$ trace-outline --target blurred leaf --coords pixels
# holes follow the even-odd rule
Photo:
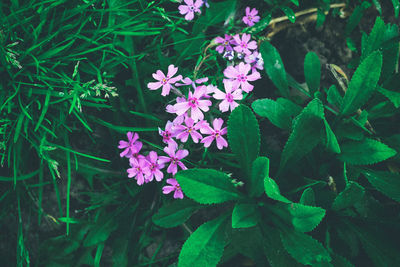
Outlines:
[[[355,28],[359,23],[366,9],[368,9],[371,5],[372,4],[366,1],[363,1],[361,5],[357,5],[350,16],[345,27],[345,32],[346,36],[350,35],[350,34]]]
[[[237,203],[234,208],[233,210],[232,217],[232,228],[245,228],[252,227],[257,225],[259,219],[259,215],[257,210],[257,206],[254,204],[245,204]]]
[[[274,100],[265,98],[267,99],[258,99],[252,103],[252,107],[255,113],[261,117],[265,117],[269,119],[271,123],[280,128],[283,129],[289,130],[291,126],[292,121],[291,114],[287,112],[285,108]]]
[[[362,172],[364,175],[368,180],[376,189],[390,198],[397,201],[398,202],[400,202],[400,175],[396,173],[393,173],[381,171],[367,170],[363,170]]]
[[[342,153],[338,156],[340,160],[350,164],[357,165],[365,165],[374,164],[385,160],[394,156],[397,152],[391,148],[384,144],[380,142],[373,139],[366,138],[361,141],[349,141],[341,144]]]
[[[211,169],[191,169],[178,172],[175,177],[182,188],[185,195],[190,198],[201,204],[209,204],[220,203],[241,198],[240,194],[233,184],[230,177],[223,172]]]
[[[313,96],[315,92],[319,90],[320,85],[321,71],[321,64],[319,58],[316,53],[309,51],[306,55],[304,63],[304,71],[305,79],[309,89],[310,95]]]
[[[84,246],[87,247],[93,246],[105,241],[109,238],[110,234],[117,229],[118,225],[114,220],[114,216],[106,218],[102,217],[100,217],[102,218],[98,221],[96,223],[90,230],[83,243]]]
[[[332,85],[329,89],[327,95],[327,99],[328,103],[329,103],[334,106],[340,109],[341,109],[342,104],[343,102],[343,98],[340,94],[338,90],[335,85]]]
[[[308,206],[296,203],[292,203],[287,205],[289,211],[292,216],[292,223],[294,227],[297,231],[304,232],[308,232],[314,230],[319,224],[325,216],[325,210],[321,208],[317,207]]]
[[[294,11],[290,8],[285,6],[282,6],[281,9],[288,18],[290,22],[295,23],[296,19]]]
[[[332,205],[332,209],[337,211],[343,209],[348,208],[354,206],[354,204],[362,200],[364,196],[365,192],[364,188],[357,183],[352,181],[350,181],[346,186],[346,187],[335,199]]]
[[[153,222],[157,225],[165,228],[169,228],[174,227],[180,225],[186,221],[196,210],[199,206],[197,204],[191,201],[186,199],[176,200],[168,204],[161,207],[156,214],[154,214],[152,218]]]
[[[254,114],[250,108],[244,105],[240,105],[232,111],[229,117],[228,124],[228,139],[229,145],[232,151],[237,157],[245,174],[249,176],[251,172],[251,166],[253,162],[257,157],[259,153],[260,143],[260,132],[258,123],[256,118]]]
[[[266,42],[261,43],[260,48],[260,52],[262,56],[264,63],[264,67],[269,77],[278,89],[282,96],[289,98],[289,90],[287,78],[285,69],[281,58],[278,51],[273,45],[266,41]]]
[[[265,178],[269,176],[269,159],[266,157],[259,157],[255,159],[252,165],[252,170],[250,178],[247,182],[247,189],[250,197],[258,197],[262,195],[264,191],[263,189],[264,179]]]
[[[301,204],[311,206],[315,206],[315,195],[313,190],[310,186],[309,188],[305,189],[302,194],[299,203]]]
[[[358,110],[361,106],[365,104],[372,94],[375,89],[377,84],[379,80],[382,64],[382,56],[379,51],[375,51],[368,56],[359,66],[355,72],[349,84],[348,88],[344,97],[341,112],[344,115],[348,115]]]
[[[180,253],[179,258],[178,267],[195,267],[216,266],[223,254],[225,243],[225,234],[226,222],[228,217],[227,215],[223,215],[213,220],[205,223],[195,230],[185,242]]]
[[[381,81],[386,82],[396,71],[396,66],[398,65],[399,57],[399,50],[400,46],[399,37],[399,32],[398,25],[394,24],[387,24],[383,39],[384,42],[381,47],[387,44],[389,48],[383,49],[383,60],[381,77]],[[392,89],[391,87],[387,89]]]
[[[400,106],[400,92],[391,91],[383,88],[379,86],[377,88],[378,92],[385,96],[387,99],[391,101],[396,108],[399,108]]]
[[[335,253],[331,253],[332,261],[333,262],[331,262],[334,267],[353,267],[355,266],[351,263],[345,258]]]
[[[392,0],[392,5],[393,3],[395,17],[398,18],[400,9],[400,1],[398,0]]]

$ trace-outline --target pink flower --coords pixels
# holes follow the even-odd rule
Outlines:
[[[224,100],[219,104],[219,108],[221,112],[225,112],[229,110],[229,108],[232,112],[239,104],[234,101],[237,100],[242,100],[243,96],[241,90],[236,87],[233,86],[233,82],[228,80],[225,80],[224,85],[225,89],[225,93],[218,89],[216,89],[215,88],[213,98],[220,100]]]
[[[162,156],[160,156],[158,160],[158,164],[164,164],[170,162],[170,164],[167,170],[168,173],[172,173],[174,176],[177,172],[177,168],[178,166],[183,170],[187,169],[186,167],[180,160],[184,158],[189,154],[188,150],[181,150],[175,151],[177,150],[177,146],[172,144],[169,144],[168,146],[164,148],[164,152],[170,157]]]
[[[257,9],[255,8],[251,9],[251,11],[250,12],[250,7],[246,7],[245,12],[246,10],[246,14],[242,19],[245,24],[249,26],[253,26],[255,23],[259,22],[260,18],[261,17],[257,15],[258,13]]]
[[[172,179],[167,179],[167,183],[171,185],[169,186],[164,186],[163,189],[163,194],[168,194],[174,191],[174,197],[175,199],[180,198],[178,199],[183,199],[184,196],[180,186],[176,179],[170,178]]]
[[[144,156],[140,156],[137,158],[130,158],[130,165],[132,168],[127,169],[128,175],[128,177],[131,178],[135,177],[136,180],[138,185],[142,185],[145,181],[145,177],[143,176],[149,176],[151,173],[149,167],[149,163],[145,158]]]
[[[232,45],[236,45],[236,44],[231,35],[225,34],[225,36],[224,38],[220,37],[219,36],[215,38],[215,43],[220,44],[222,44],[216,47],[216,51],[221,54],[226,50],[227,51],[231,51],[233,50]]]
[[[201,0],[196,0],[194,4],[193,1],[194,0],[185,0],[183,1],[187,4],[185,5],[180,5],[178,8],[181,15],[185,15],[185,19],[189,21],[193,19],[194,17],[194,12],[201,13],[200,7],[203,5],[203,1]]]
[[[257,80],[261,78],[259,72],[254,72],[248,76],[248,72],[249,72],[251,68],[251,66],[252,65],[241,62],[238,66],[234,67],[233,66],[229,66],[224,70],[224,74],[226,78],[232,79],[233,83],[233,87],[235,87],[235,88],[240,86],[242,90],[248,93],[253,90],[254,86],[248,83],[248,81],[253,81]]]
[[[173,122],[167,121],[164,132],[160,127],[159,130],[159,136],[160,134],[163,138],[163,142],[167,144],[172,143],[176,143],[173,139],[173,138],[175,135],[175,130]]]
[[[252,72],[257,71],[257,69],[263,70],[263,67],[264,63],[261,55],[262,54],[257,51],[254,51],[252,54],[248,55],[247,54],[244,61],[252,66],[251,68]]]
[[[148,83],[147,87],[151,90],[155,90],[160,88],[162,85],[162,94],[160,95],[164,96],[168,95],[173,84],[182,79],[182,75],[179,75],[175,77],[173,77],[176,73],[178,71],[178,67],[174,67],[172,64],[168,66],[168,72],[166,77],[163,72],[161,70],[157,70],[157,72],[152,74],[153,78],[159,81],[157,82],[152,82]]]
[[[208,81],[208,77],[201,78],[197,79],[194,81],[192,80],[188,77],[187,77],[183,79],[182,80],[183,83],[176,83],[176,85],[177,87],[182,86],[192,85],[195,89],[196,88],[195,84],[201,84]]]
[[[209,147],[215,138],[218,149],[223,149],[223,147],[227,147],[228,145],[227,141],[221,136],[227,134],[227,129],[226,127],[222,129],[221,128],[223,124],[223,119],[219,118],[215,118],[217,119],[214,119],[213,124],[214,129],[209,126],[207,127],[202,128],[201,131],[203,134],[207,134],[210,135],[202,139],[201,143],[205,143],[204,144],[205,147]]]
[[[178,125],[175,127],[178,133],[175,138],[182,140],[180,141],[185,142],[188,140],[188,136],[190,135],[195,143],[198,143],[200,138],[201,140],[202,138],[201,134],[197,132],[202,124],[202,120],[196,124],[194,124],[194,120],[190,118],[186,118],[185,121],[186,126],[184,125]]]
[[[249,34],[244,34],[246,33],[242,34],[242,38],[239,37],[239,33],[234,36],[234,41],[236,42],[236,46],[234,48],[235,51],[239,53],[243,53],[247,55],[252,53],[251,52],[249,49],[253,49],[251,50],[257,49],[257,45],[256,41],[250,41],[251,35]]]
[[[156,152],[154,151],[150,151],[149,155],[147,156],[147,160],[149,163],[149,173],[151,173],[146,176],[148,182],[152,181],[155,176],[156,181],[161,181],[163,178],[163,173],[160,171],[163,167],[164,169],[164,164],[158,164],[158,156]]]
[[[142,147],[142,143],[136,140],[140,139],[139,138],[139,136],[137,133],[129,132],[127,133],[128,141],[129,142],[123,141],[124,140],[119,141],[119,145],[118,148],[121,149],[125,149],[120,153],[120,157],[124,157],[125,156],[129,158],[130,157],[137,155],[140,151]]]
[[[199,99],[204,95],[205,90],[202,90],[205,88],[196,88],[193,94],[189,90],[188,97],[184,102],[178,103],[174,105],[175,111],[178,116],[180,116],[190,110],[190,117],[196,122],[204,119],[204,115],[203,115],[202,111],[207,112],[212,104],[212,102],[208,100],[203,100]]]

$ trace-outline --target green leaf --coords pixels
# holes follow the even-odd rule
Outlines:
[[[226,174],[220,171],[209,169],[189,169],[177,173],[175,177],[180,185],[185,195],[190,198],[201,204],[209,204],[220,203],[241,198],[240,194],[231,181],[230,177]]]
[[[375,51],[368,56],[359,66],[355,72],[350,82],[347,90],[343,100],[342,110],[341,111],[342,115],[348,115],[358,110],[364,104],[365,104],[372,94],[375,89],[379,79],[382,65],[382,56],[379,51]]]
[[[225,234],[226,222],[228,217],[227,215],[223,215],[213,220],[202,224],[195,232],[194,231],[186,241],[183,246],[179,256],[178,267],[196,267],[217,266],[222,256],[225,244]]]
[[[343,209],[351,207],[355,204],[363,199],[365,192],[364,188],[357,183],[352,181],[350,181],[346,186],[346,187],[335,199],[332,205],[332,209],[337,211]]]
[[[237,203],[234,208],[233,210],[232,217],[232,228],[246,228],[256,226],[258,222],[259,218],[257,207],[255,204],[243,204]]]
[[[283,106],[286,111],[286,112],[290,114],[291,118],[293,118],[299,115],[301,112],[303,108],[297,104],[296,104],[290,100],[285,98],[279,97],[276,101],[279,105]]]
[[[320,84],[321,70],[321,66],[319,58],[315,53],[310,51],[311,52],[308,52],[305,58],[304,65],[304,71],[305,79],[309,89],[311,96],[313,96],[315,92],[319,91]]]
[[[400,93],[398,92],[388,90],[383,88],[379,86],[378,85],[377,91],[378,89],[378,92],[385,96],[387,99],[391,101],[396,108],[399,108],[400,106]]]
[[[187,199],[181,200],[176,200],[160,208],[157,213],[153,215],[152,219],[155,224],[161,227],[168,228],[174,227],[180,225],[186,221],[193,213],[198,207],[198,205]]]
[[[278,186],[274,180],[268,177],[267,177],[265,178],[264,179],[264,188],[267,196],[271,198],[272,199],[286,203],[290,203],[292,202],[283,196],[281,194]]]
[[[281,233],[282,242],[285,248],[292,257],[300,263],[307,265],[312,265],[331,261],[331,258],[327,250],[319,242],[308,235],[300,232],[294,231],[290,232],[286,231]]]
[[[329,125],[325,118],[324,120],[326,136],[326,140],[325,144],[329,151],[331,151],[335,153],[341,153],[340,147],[339,145],[336,137]]]
[[[300,199],[299,203],[305,205],[315,206],[315,194],[312,188],[310,187],[304,190]]]
[[[369,55],[380,47],[384,38],[385,31],[386,29],[385,24],[381,18],[377,17],[373,28],[371,31],[370,35],[365,40],[365,44],[363,44],[363,48],[361,52],[361,61],[362,61]]]
[[[297,6],[299,6],[299,1],[297,0],[290,0],[291,2]]]
[[[252,107],[255,113],[260,116],[268,118],[272,124],[282,129],[286,129],[286,130],[290,129],[292,121],[291,114],[281,105],[275,101],[271,99],[261,99],[257,100],[252,103]]]
[[[228,124],[228,139],[229,145],[231,149],[237,157],[246,175],[250,175],[252,162],[257,158],[259,152],[260,144],[260,132],[258,123],[256,118],[254,114],[250,108],[244,105],[241,105],[234,109],[229,117]]]
[[[106,241],[112,232],[116,230],[118,226],[117,222],[113,220],[113,217],[107,217],[109,218],[102,217],[91,229],[87,235],[83,243],[84,248],[85,247],[89,247],[105,241]]]
[[[399,60],[399,50],[400,44],[398,39],[399,37],[399,30],[396,24],[390,25],[392,24],[387,24],[384,36],[384,44],[388,44],[389,48],[383,50],[383,60],[381,77],[381,81],[385,82],[396,72],[396,68]],[[386,88],[392,90],[395,88]]]
[[[400,1],[398,0],[392,0],[392,5],[393,3],[395,17],[398,18],[400,9]]]
[[[292,216],[292,223],[294,227],[297,231],[303,232],[307,232],[311,231],[316,228],[325,216],[325,210],[321,208],[317,207],[307,206],[300,204],[296,203],[292,203],[287,205],[289,211]]]
[[[260,50],[264,63],[264,67],[269,77],[278,89],[282,96],[289,97],[289,90],[287,78],[285,69],[278,51],[276,49],[273,45],[268,42],[263,42],[260,46]]]
[[[331,262],[333,266],[338,267],[353,267],[355,266],[351,263],[345,258],[335,253],[331,253],[332,258],[332,262]]]
[[[368,9],[371,5],[369,2],[365,1],[363,1],[361,5],[357,5],[349,18],[345,27],[345,32],[346,36],[350,35],[350,34],[358,24],[360,21],[366,9]]]
[[[368,180],[376,189],[390,198],[398,202],[400,202],[400,175],[396,173],[385,172],[383,171],[363,170],[362,172],[364,175]]]
[[[382,8],[380,3],[379,0],[372,0],[372,1],[380,15],[382,15]]]
[[[319,99],[315,99],[311,101],[295,119],[293,123],[293,130],[286,144],[282,153],[281,157],[280,170],[284,167],[290,162],[294,162],[299,160],[313,149],[319,142],[323,125],[323,105]]]
[[[329,89],[327,95],[327,99],[328,103],[340,109],[343,103],[343,98],[340,94],[335,85],[332,85]]]
[[[345,143],[341,144],[342,153],[338,156],[340,160],[350,164],[357,165],[365,165],[374,164],[385,160],[394,156],[397,152],[391,148],[384,144],[380,142],[373,139],[366,138],[361,141],[349,141]]]
[[[291,8],[284,6],[282,7],[281,8],[281,9],[288,18],[290,22],[295,23],[296,18],[295,15],[294,11]]]
[[[252,170],[250,178],[247,182],[247,189],[250,197],[258,197],[262,195],[264,190],[263,191],[264,178],[268,177],[269,175],[269,159],[266,157],[259,157],[253,162],[252,166]]]

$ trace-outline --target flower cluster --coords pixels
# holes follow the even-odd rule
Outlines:
[[[200,9],[203,5],[204,3],[208,8],[208,4],[207,1],[199,0],[194,0],[196,1],[190,0],[184,0],[184,4],[179,6],[178,8],[181,15],[185,15],[185,19],[189,21],[192,20],[193,20],[195,13],[197,13],[201,14],[201,9]]]

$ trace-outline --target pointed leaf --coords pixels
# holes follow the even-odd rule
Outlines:
[[[380,47],[384,38],[385,31],[386,29],[385,24],[381,18],[377,17],[373,28],[371,31],[370,35],[365,40],[366,43],[363,46],[363,48],[361,52],[362,53],[361,57],[361,61],[362,61],[369,55]]]
[[[326,136],[326,142],[325,144],[329,151],[331,151],[335,153],[341,153],[340,147],[339,145],[336,137],[329,125],[327,121],[324,119],[325,128]]]
[[[364,104],[365,104],[372,94],[379,80],[382,64],[382,56],[379,51],[375,51],[368,56],[359,66],[355,72],[349,84],[349,86],[344,97],[343,102],[341,114],[348,115],[358,110]]]
[[[211,169],[189,169],[177,173],[175,177],[180,185],[185,195],[190,198],[201,204],[207,204],[220,203],[241,198],[240,194],[231,181],[230,177],[226,173]]]
[[[304,65],[304,71],[305,79],[309,89],[311,96],[313,96],[315,92],[319,91],[320,84],[321,70],[321,66],[319,58],[316,53],[309,51],[311,52],[308,52],[305,58]]]
[[[273,45],[268,42],[263,42],[260,46],[260,50],[264,63],[264,67],[269,77],[278,89],[282,96],[287,97],[289,96],[289,90],[287,78],[285,69],[278,51],[276,49]]]
[[[300,199],[299,203],[304,205],[315,206],[315,194],[312,188],[310,187],[304,190]]]
[[[251,197],[258,197],[262,195],[264,191],[263,186],[264,182],[264,178],[268,177],[269,175],[269,159],[266,157],[259,157],[253,162],[252,167],[252,171],[249,181],[248,179],[247,188],[248,192]]]
[[[398,202],[400,202],[400,175],[396,173],[385,172],[383,171],[364,170],[362,171],[364,175],[368,180],[376,189],[390,198]]]
[[[282,7],[281,8],[281,9],[288,18],[290,22],[295,23],[296,18],[295,15],[294,11],[291,8],[284,6]]]
[[[396,108],[399,108],[400,106],[400,93],[398,92],[388,90],[383,88],[379,86],[378,85],[377,91],[378,89],[378,92],[385,96],[387,99],[391,101]]]
[[[311,231],[318,226],[320,222],[321,222],[325,215],[325,210],[321,208],[317,207],[308,206],[296,203],[292,203],[287,205],[289,211],[292,216],[292,223],[294,227],[297,231],[303,232],[307,232]]]
[[[271,99],[260,99],[252,102],[252,107],[255,113],[260,116],[268,118],[272,124],[282,129],[286,129],[286,130],[290,129],[292,121],[291,114],[281,105],[275,101]]]
[[[155,224],[161,227],[168,228],[174,227],[180,225],[186,221],[193,213],[198,208],[198,204],[195,203],[187,199],[177,200],[170,203],[161,207],[157,213],[153,215],[152,219]]]
[[[232,217],[232,228],[245,228],[252,227],[257,225],[259,219],[259,215],[257,210],[257,206],[254,204],[243,204],[237,203],[234,208],[233,210]]]
[[[393,149],[382,143],[373,139],[366,138],[361,141],[350,141],[342,144],[341,147],[342,153],[338,156],[340,160],[350,164],[357,165],[365,165],[374,164],[385,160],[394,156],[397,152]]]
[[[355,204],[363,199],[365,192],[364,188],[357,183],[352,181],[350,181],[346,186],[346,187],[335,199],[332,205],[332,209],[337,211],[343,209],[351,207],[355,205]]]
[[[178,267],[194,267],[217,266],[222,256],[225,244],[225,231],[227,219],[227,215],[223,215],[213,220],[205,223],[195,230],[185,242],[180,253],[179,258]]]
[[[292,202],[283,196],[281,194],[278,186],[274,180],[268,177],[267,176],[264,180],[264,188],[267,196],[271,198],[272,199],[286,203],[290,203]]]
[[[251,165],[253,161],[257,158],[259,152],[260,144],[260,132],[258,123],[256,118],[254,114],[250,108],[244,105],[241,105],[234,109],[229,117],[228,124],[228,137],[229,145],[231,149],[236,155],[243,169],[245,174],[249,176],[251,171]]]

